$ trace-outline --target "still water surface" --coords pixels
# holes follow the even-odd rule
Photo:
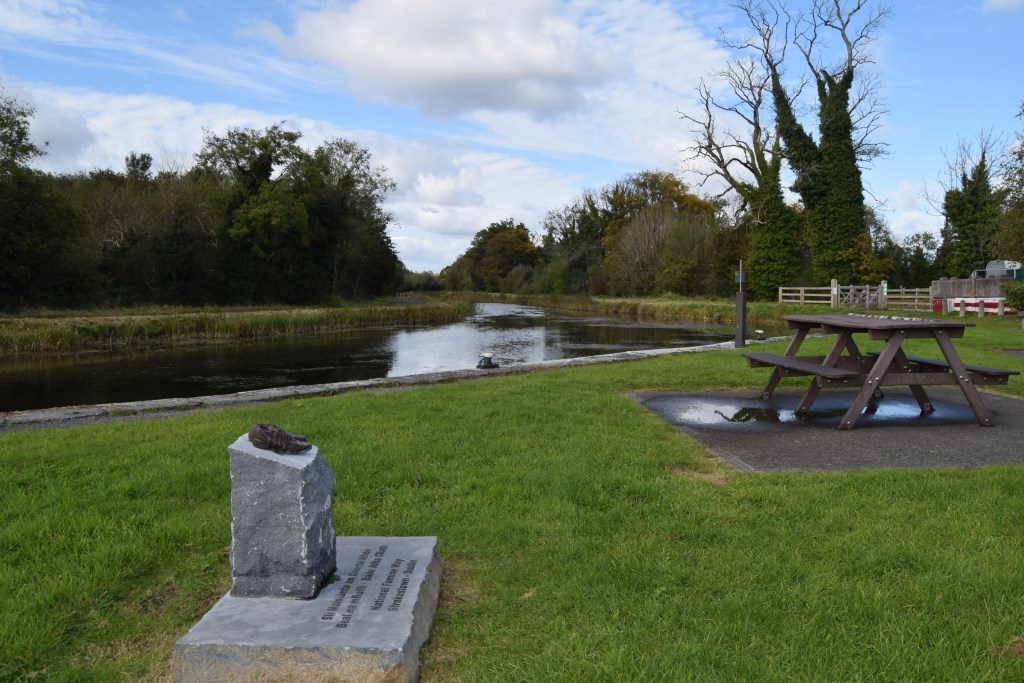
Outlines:
[[[460,323],[430,327],[351,330],[342,333],[284,337],[267,340],[118,353],[97,353],[0,362],[0,411],[209,395],[264,388],[326,383],[472,368],[482,352],[492,352],[496,363],[508,365],[642,349],[690,346],[732,339],[732,327],[678,323],[663,324],[613,318],[573,315],[520,305],[486,303],[476,305],[474,314]]]

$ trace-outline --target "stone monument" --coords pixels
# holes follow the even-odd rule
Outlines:
[[[229,447],[232,488],[231,498],[232,526],[231,564],[233,583],[230,595],[241,597],[313,598],[335,567],[336,557],[332,504],[336,478],[316,447],[309,445],[299,454],[280,454],[254,446],[250,437],[244,435]]]
[[[435,537],[334,537],[332,502],[336,478],[316,447],[271,425],[256,425],[229,447],[232,491],[232,588],[174,647],[175,680],[181,683],[223,681],[309,681],[347,683],[417,681],[419,650],[428,637],[437,603],[442,569]]]

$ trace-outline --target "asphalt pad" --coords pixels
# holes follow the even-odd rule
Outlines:
[[[771,400],[761,400],[755,391],[694,393],[635,393],[632,398],[741,472],[827,471],[894,468],[969,467],[1024,464],[1024,400],[984,392],[981,396],[995,425],[981,427],[959,389],[928,387],[927,392],[935,411],[923,414],[909,390],[887,389],[883,397],[872,401],[851,431],[836,428],[855,395],[852,391],[822,391],[806,418],[797,419],[793,411],[803,395],[803,391],[777,391]]]

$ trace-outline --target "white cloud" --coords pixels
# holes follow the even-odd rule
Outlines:
[[[930,233],[938,237],[943,223],[943,217],[921,211],[903,211],[895,214],[892,220],[891,227],[894,236],[900,240],[919,232]]]
[[[578,26],[565,12],[566,4],[557,0],[520,0],[514,3],[482,2],[478,0],[436,0],[412,4],[403,0],[359,0],[342,8],[300,12],[288,34],[269,24],[262,25],[262,33],[291,55],[337,66],[346,73],[351,89],[361,98],[413,106],[433,117],[446,118],[477,110],[527,111],[544,117],[573,109],[582,101],[582,89],[606,81],[615,72],[612,64],[595,45],[583,43]]]
[[[704,36],[698,28],[667,5],[635,0],[604,1],[582,0],[574,4],[579,16],[583,41],[614,59],[628,76],[587,88],[584,106],[555,120],[541,120],[521,112],[478,111],[468,116],[484,128],[477,141],[492,145],[559,155],[587,154],[629,165],[672,170],[680,163],[680,151],[690,145],[688,125],[680,119],[678,111],[695,108],[695,90],[702,77],[724,65],[728,55],[712,40]]]
[[[436,118],[461,117],[483,127],[475,141],[507,148],[558,154],[587,154],[645,166],[674,167],[688,132],[675,111],[693,103],[694,91],[701,77],[724,64],[727,54],[672,5],[646,0],[528,0],[516,3],[447,0],[411,5],[400,0],[359,0],[341,9],[300,12],[288,33],[264,23],[260,31],[290,55],[341,68],[352,90],[363,99],[408,105]]]
[[[449,250],[451,258],[440,265],[446,265],[465,249],[473,235],[493,222],[511,218],[534,231],[538,230],[547,212],[568,202],[582,189],[579,177],[566,174],[548,166],[510,155],[478,152],[466,149],[446,162],[446,169],[425,159],[421,149],[431,144],[421,141],[410,144],[396,140],[393,144],[393,161],[388,166],[395,178],[415,176],[418,180],[409,186],[399,185],[398,191],[387,204],[400,226],[396,236],[410,229],[423,236],[431,235],[455,241],[460,247]],[[420,163],[404,161],[400,151],[408,146],[421,148]],[[438,150],[451,151],[446,144],[440,144]]]
[[[926,189],[924,183],[911,183],[907,181],[902,181],[898,185],[887,197],[888,203],[897,211],[917,210],[921,208],[922,199]]]
[[[81,0],[68,0],[64,2],[55,2],[51,0],[23,0],[15,3],[7,2],[0,4],[0,33],[12,36],[66,43],[83,40],[92,35],[108,35],[111,29],[103,26],[91,17],[89,5]]]
[[[47,154],[35,164],[42,169],[57,172],[103,168],[122,169],[124,157],[132,151],[151,153],[156,157],[165,152],[178,158],[188,158],[201,147],[204,127],[220,133],[232,126],[263,127],[280,120],[269,114],[222,104],[196,105],[176,98],[147,95],[120,95],[84,89],[21,84],[19,88],[26,100],[37,109],[32,124],[33,139],[40,143],[48,141]]]
[[[982,6],[984,10],[991,11],[1013,11],[1024,7],[1024,0],[983,0]]]
[[[81,0],[23,0],[19,2],[0,2],[0,37],[8,49],[39,56],[44,55],[51,60],[85,65],[91,68],[127,72],[155,71],[197,81],[204,81],[279,96],[282,92],[276,84],[304,84],[312,89],[332,80],[324,74],[307,66],[303,69],[248,49],[228,47],[225,41],[216,44],[205,43],[192,34],[174,35],[168,30],[156,35],[147,35],[123,29],[105,19],[113,14],[102,5]],[[177,22],[181,23],[181,14],[171,11]]]
[[[886,211],[889,215],[889,225],[895,238],[902,239],[919,232],[926,232],[938,236],[944,220],[930,205],[928,197],[936,195],[937,189],[932,182],[911,183],[903,180],[885,198]]]
[[[435,236],[427,238],[409,236],[402,234],[397,234],[392,238],[397,250],[402,261],[409,270],[416,272],[431,271],[437,273],[440,269],[454,261],[467,247],[467,242],[460,239],[440,239]]]

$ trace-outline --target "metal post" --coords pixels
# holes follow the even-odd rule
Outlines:
[[[741,291],[736,294],[736,325],[735,348],[745,347],[747,307],[747,292]]]
[[[745,346],[746,329],[746,319],[747,313],[746,309],[747,295],[744,289],[745,273],[744,275],[742,259],[739,262],[739,270],[736,274],[736,281],[739,286],[736,302],[736,326],[735,347],[740,348]]]

